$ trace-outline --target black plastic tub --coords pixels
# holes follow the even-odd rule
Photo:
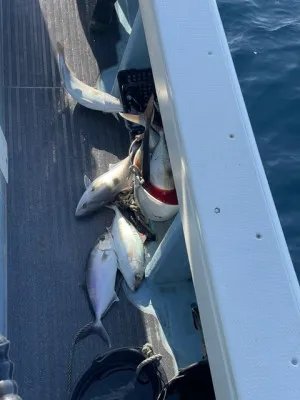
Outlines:
[[[163,381],[160,372],[154,363],[147,364],[142,370],[137,380],[135,379],[137,366],[146,358],[139,349],[131,348],[123,348],[111,351],[102,356],[97,357],[93,362],[89,369],[86,371],[78,382],[72,395],[70,400],[142,400],[156,400],[163,386]]]

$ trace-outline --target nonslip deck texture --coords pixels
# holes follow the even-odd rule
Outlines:
[[[125,157],[128,147],[128,134],[112,116],[87,110],[77,105],[65,94],[60,85],[55,53],[55,45],[58,40],[64,44],[68,61],[79,78],[92,85],[96,82],[98,72],[97,57],[105,54],[112,54],[111,60],[105,61],[107,66],[114,61],[114,47],[118,34],[100,38],[89,37],[87,27],[94,5],[92,1],[74,0],[1,0],[1,36],[3,53],[2,62],[4,93],[4,130],[7,137],[9,152],[8,235],[8,330],[11,343],[11,356],[15,364],[15,376],[24,399],[41,400],[57,400],[66,399],[66,378],[69,349],[76,331],[92,318],[84,295],[80,288],[87,256],[97,237],[102,234],[112,218],[111,211],[102,211],[90,218],[76,220],[74,216],[75,207],[83,190],[83,173],[93,178],[107,170],[109,164]],[[147,341],[143,315],[132,306],[121,291],[120,300],[105,317],[104,324],[111,337],[114,347],[142,345]],[[74,378],[79,377],[96,355],[108,350],[99,337],[90,337],[79,344],[76,351],[74,367]]]

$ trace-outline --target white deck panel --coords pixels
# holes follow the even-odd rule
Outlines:
[[[176,184],[178,193],[186,243],[204,330],[217,399],[286,400],[300,400],[300,340],[299,287],[255,141],[215,1],[211,0],[170,1],[160,0],[140,0],[140,7]]]

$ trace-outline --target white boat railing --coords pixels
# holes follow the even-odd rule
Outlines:
[[[265,399],[300,399],[300,340],[299,287],[256,144],[216,4],[214,0],[167,1],[163,0],[140,0],[140,8],[176,185],[179,199],[185,239],[199,307],[217,399]]]

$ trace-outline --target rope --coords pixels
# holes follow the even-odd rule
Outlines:
[[[162,359],[162,355],[160,354],[156,354],[146,359],[139,364],[136,370],[136,379],[137,379],[142,369],[147,365],[153,362],[158,362]]]
[[[137,379],[141,371],[144,367],[150,363],[154,362],[158,362],[162,359],[162,355],[160,354],[155,354],[152,346],[150,343],[146,343],[142,348],[142,352],[146,358],[146,359],[141,362],[138,366],[136,370],[136,379]]]
[[[128,213],[128,218],[133,225],[135,226],[138,231],[144,233],[149,241],[155,240],[156,236],[151,230],[148,225],[143,214],[135,201],[133,189],[125,193],[120,193],[114,203],[122,212]]]
[[[67,377],[67,399],[71,398],[72,383],[73,367],[73,360],[75,349],[77,342],[78,338],[84,330],[93,324],[93,320],[81,328],[79,329],[74,338],[71,345],[69,356],[68,366]]]

